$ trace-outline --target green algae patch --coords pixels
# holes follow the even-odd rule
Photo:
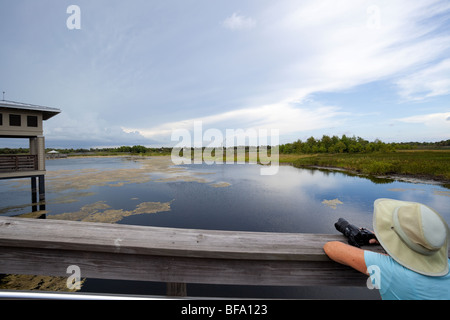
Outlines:
[[[218,182],[209,184],[211,186],[217,188],[222,188],[230,186],[231,184],[227,182]]]
[[[342,204],[343,204],[343,202],[336,198],[337,199],[327,200],[326,199],[322,201],[322,205],[323,204],[333,209],[337,209],[337,205]]]
[[[213,182],[206,177],[215,173],[196,172],[188,169],[182,166],[177,166],[173,164],[170,157],[162,156],[157,157],[147,157],[132,159],[140,164],[140,168],[102,169],[57,170],[47,172],[46,178],[49,190],[56,192],[72,191],[79,190],[87,190],[95,186],[123,187],[129,184],[139,183],[143,183],[151,181],[160,182],[172,182],[179,181],[188,182],[209,183]]]
[[[79,211],[65,213],[54,215],[48,215],[47,219],[69,220],[76,221],[110,223],[116,223],[126,217],[134,215],[147,214],[170,211],[171,210],[170,205],[172,201],[168,202],[143,202],[137,205],[135,209],[133,210],[114,209],[104,201],[99,201],[94,203],[83,206]]]

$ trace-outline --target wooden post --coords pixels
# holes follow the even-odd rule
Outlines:
[[[187,295],[187,288],[186,283],[167,283],[167,288],[166,292],[167,296],[184,297],[188,296]]]
[[[45,170],[45,140],[44,136],[38,136],[36,139],[36,143],[37,151],[36,156],[37,154],[38,170]]]
[[[33,176],[31,178],[31,190],[32,200],[31,198],[32,204],[32,212],[36,212],[38,208],[37,207],[36,202],[37,204],[37,189],[36,178],[37,177]]]
[[[39,210],[45,210],[45,177],[44,175],[40,175],[39,177],[38,175],[39,183]]]

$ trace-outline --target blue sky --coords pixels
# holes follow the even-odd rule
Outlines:
[[[63,112],[45,123],[46,144],[50,147],[85,147],[129,145],[166,146],[175,144],[170,135],[176,129],[192,130],[194,121],[202,121],[203,129],[214,128],[224,133],[226,129],[279,129],[281,144],[313,136],[320,138],[323,134],[359,136],[369,140],[398,141],[438,141],[450,138],[450,1],[318,0],[313,1],[291,0],[227,0],[97,1],[75,0],[0,0],[0,91],[6,91],[5,99],[60,108]],[[68,29],[66,23],[71,14],[66,11],[71,4],[80,7],[80,29]]]

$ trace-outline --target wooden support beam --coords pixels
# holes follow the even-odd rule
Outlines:
[[[36,206],[37,200],[37,187],[36,178],[37,177],[33,176],[29,179],[31,179],[31,192],[32,200],[31,198],[32,208],[32,212],[34,212],[38,211],[37,204]]]
[[[167,283],[167,296],[179,297],[183,297],[187,296],[187,290],[186,283]]]
[[[40,175],[38,176],[39,190],[39,210],[41,211],[45,210],[45,175]]]

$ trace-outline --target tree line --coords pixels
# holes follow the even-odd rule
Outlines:
[[[360,153],[383,152],[392,152],[396,150],[411,150],[421,148],[427,149],[440,148],[450,148],[450,139],[448,140],[437,142],[416,142],[394,143],[385,143],[378,139],[372,142],[371,142],[360,137],[347,137],[345,134],[340,137],[324,135],[320,140],[313,137],[308,138],[306,141],[298,140],[294,142],[285,144],[279,146],[279,152],[283,154],[305,154],[328,153]]]
[[[431,149],[450,149],[450,139],[437,142],[414,142],[392,143],[385,143],[378,139],[371,142],[360,137],[334,136],[323,135],[321,139],[317,139],[313,137],[308,138],[306,141],[298,140],[294,142],[279,145],[279,153],[284,154],[306,154],[329,153],[360,153],[383,152],[392,152],[396,150]],[[152,148],[139,145],[127,146],[100,148],[79,148],[75,149],[73,148],[57,149],[47,148],[46,152],[53,150],[66,154],[87,154],[91,153],[130,154],[171,154],[173,148],[169,147]],[[29,154],[29,148],[0,148],[0,154],[6,155],[11,154]],[[248,145],[244,151],[249,152]],[[272,148],[268,146],[269,151]]]
[[[116,147],[96,148],[46,148],[46,152],[54,150],[64,154],[82,154],[105,153],[112,153],[143,154],[155,153],[166,154],[170,154],[172,148],[167,147],[155,148],[150,148],[140,145],[136,145],[132,146],[124,146]],[[29,154],[29,148],[0,148],[0,154],[8,155],[9,154]]]

